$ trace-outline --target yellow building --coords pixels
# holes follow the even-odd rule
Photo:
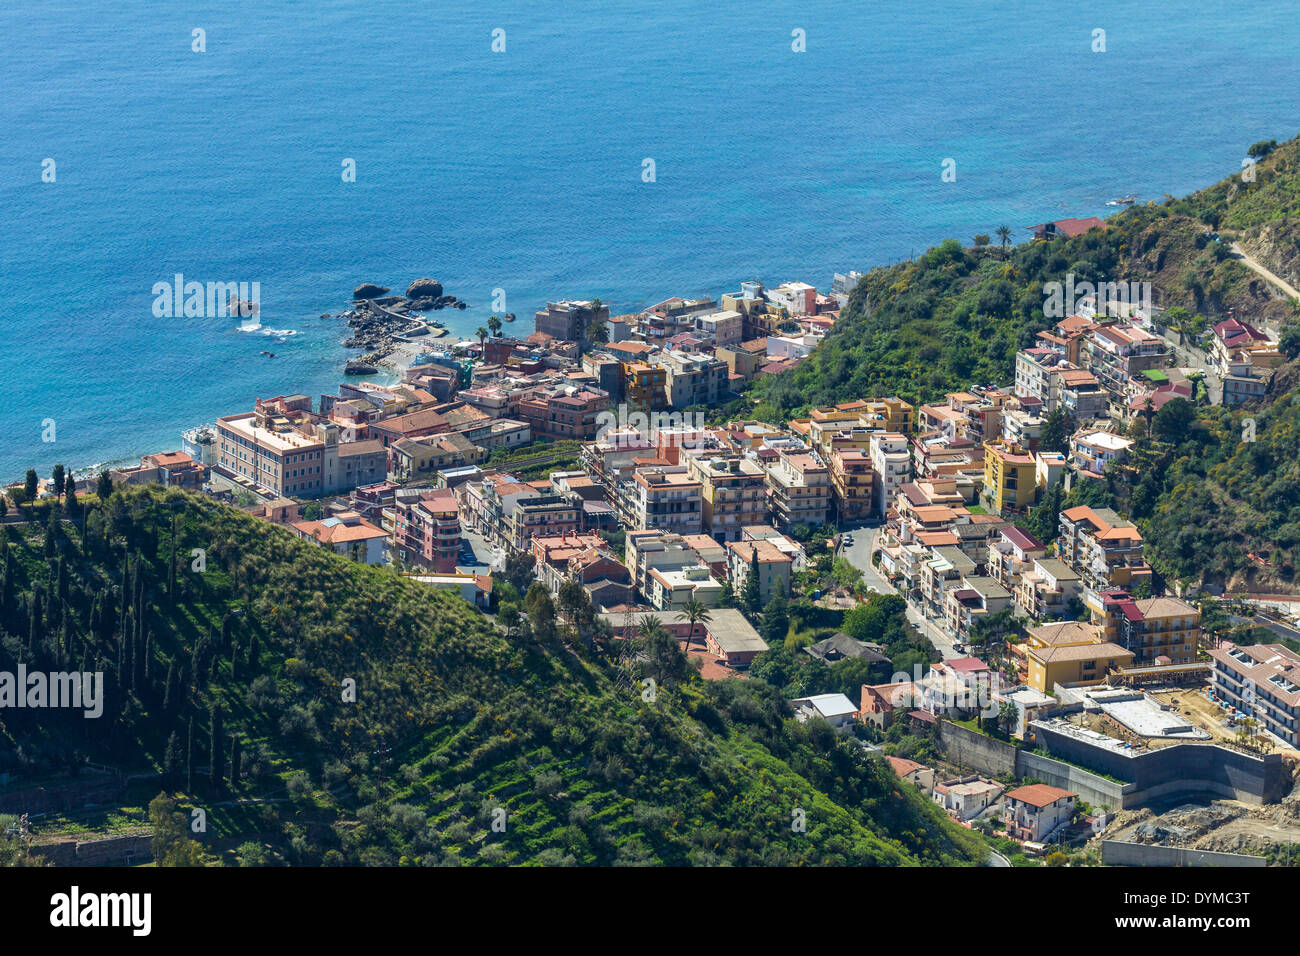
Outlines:
[[[623,364],[626,401],[630,408],[641,411],[655,411],[667,408],[667,372],[665,368],[640,362],[628,362]]]
[[[835,448],[829,458],[829,468],[838,521],[856,521],[869,517],[874,509],[875,494],[873,465],[868,451],[861,449],[843,449]]]
[[[698,455],[687,459],[688,473],[701,483],[702,529],[720,543],[740,541],[744,526],[764,523],[767,516],[767,503],[764,470],[749,459],[736,455],[728,457]]]
[[[1135,656],[1133,652],[1114,643],[1101,641],[1101,629],[1094,626],[1065,620],[1027,629],[1027,640],[1021,648],[1027,667],[1027,684],[1041,693],[1050,694],[1055,685],[1097,684],[1103,682],[1111,668],[1129,664]]]
[[[984,495],[990,508],[999,515],[1006,510],[1025,510],[1035,502],[1037,494],[1036,464],[1032,455],[1016,446],[996,441],[985,444]]]
[[[854,401],[813,409],[808,419],[799,421],[807,426],[804,431],[811,444],[824,456],[828,456],[835,446],[867,449],[871,433],[886,432],[908,435],[915,430],[915,410],[912,405],[896,397],[882,399]]]
[[[1166,658],[1169,664],[1193,663],[1197,660],[1201,620],[1200,609],[1175,597],[1158,597],[1135,601],[1127,591],[1115,589],[1101,592],[1089,591],[1085,601],[1093,625],[1099,629],[1102,639],[1116,642],[1132,650],[1137,665],[1155,664],[1159,658]]]

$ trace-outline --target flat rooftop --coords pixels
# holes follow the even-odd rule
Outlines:
[[[1147,751],[1137,751],[1120,740],[1076,725],[1063,718],[1051,718],[1046,720],[1031,721],[1031,727],[1038,727],[1121,755],[1131,757]]]
[[[1164,738],[1198,740],[1209,740],[1211,735],[1174,711],[1165,709],[1156,701],[1139,691],[1105,689],[1092,691],[1086,694],[1086,699],[1099,707],[1106,714],[1134,733],[1146,738]]]

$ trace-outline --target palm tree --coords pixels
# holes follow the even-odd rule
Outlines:
[[[664,629],[658,617],[652,614],[645,614],[640,619],[637,625],[636,632],[638,637],[645,639],[649,638],[655,635]]]
[[[681,614],[688,621],[689,627],[686,643],[686,651],[690,649],[697,624],[703,623],[707,624],[710,620],[710,613],[707,607],[693,597],[681,608]]]
[[[998,227],[995,231],[1000,241],[1002,250],[1005,256],[1006,248],[1012,234],[1012,230],[1006,224]]]
[[[1003,701],[999,709],[997,717],[998,723],[1008,730],[1016,724],[1019,718],[1019,711],[1015,704],[1011,701]]]
[[[487,324],[493,336],[500,335],[502,327],[502,320],[495,315],[491,315],[488,320]]]
[[[477,330],[475,334],[480,340],[480,345],[481,349],[484,348],[486,339],[489,335],[488,330],[481,326]]]
[[[1142,406],[1142,413],[1146,420],[1148,437],[1150,436],[1153,417],[1155,413],[1154,403],[1151,394],[1145,396]]]

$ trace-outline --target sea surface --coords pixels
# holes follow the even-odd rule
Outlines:
[[[1292,1],[1208,2],[992,3],[662,2],[233,2],[184,5],[134,1],[8,2],[0,10],[0,480],[62,462],[77,469],[178,446],[181,429],[250,408],[257,396],[334,393],[345,361],[343,311],[356,284],[372,280],[402,292],[413,278],[432,276],[471,307],[441,314],[454,334],[472,335],[491,312],[514,311],[521,333],[547,299],[599,296],[620,314],[673,295],[718,295],[751,278],[829,286],[832,273],[905,259],[944,239],[1025,227],[1048,219],[1108,213],[1111,197],[1181,195],[1237,170],[1251,142],[1292,137],[1300,127],[1300,21]],[[154,316],[154,285],[179,273],[196,282],[259,282],[262,328],[240,332],[237,318]],[[956,160],[956,182],[942,181],[944,159]],[[356,182],[342,181],[346,159],[355,160]],[[493,52],[493,30],[504,30],[505,52]],[[1096,29],[1105,30],[1105,52],[1093,52]]]

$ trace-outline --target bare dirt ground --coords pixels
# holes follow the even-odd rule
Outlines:
[[[1236,729],[1227,725],[1223,719],[1224,712],[1212,701],[1208,699],[1204,689],[1187,688],[1151,694],[1162,703],[1175,705],[1177,712],[1211,734],[1215,742],[1236,743]],[[1274,741],[1273,752],[1300,759],[1300,752]]]
[[[1107,839],[1223,852],[1264,855],[1281,845],[1300,844],[1300,787],[1295,787],[1280,803],[1264,806],[1255,806],[1228,800],[1184,804],[1158,813],[1150,808],[1120,812],[1113,817],[1103,836]],[[1300,864],[1300,851],[1294,860]]]

